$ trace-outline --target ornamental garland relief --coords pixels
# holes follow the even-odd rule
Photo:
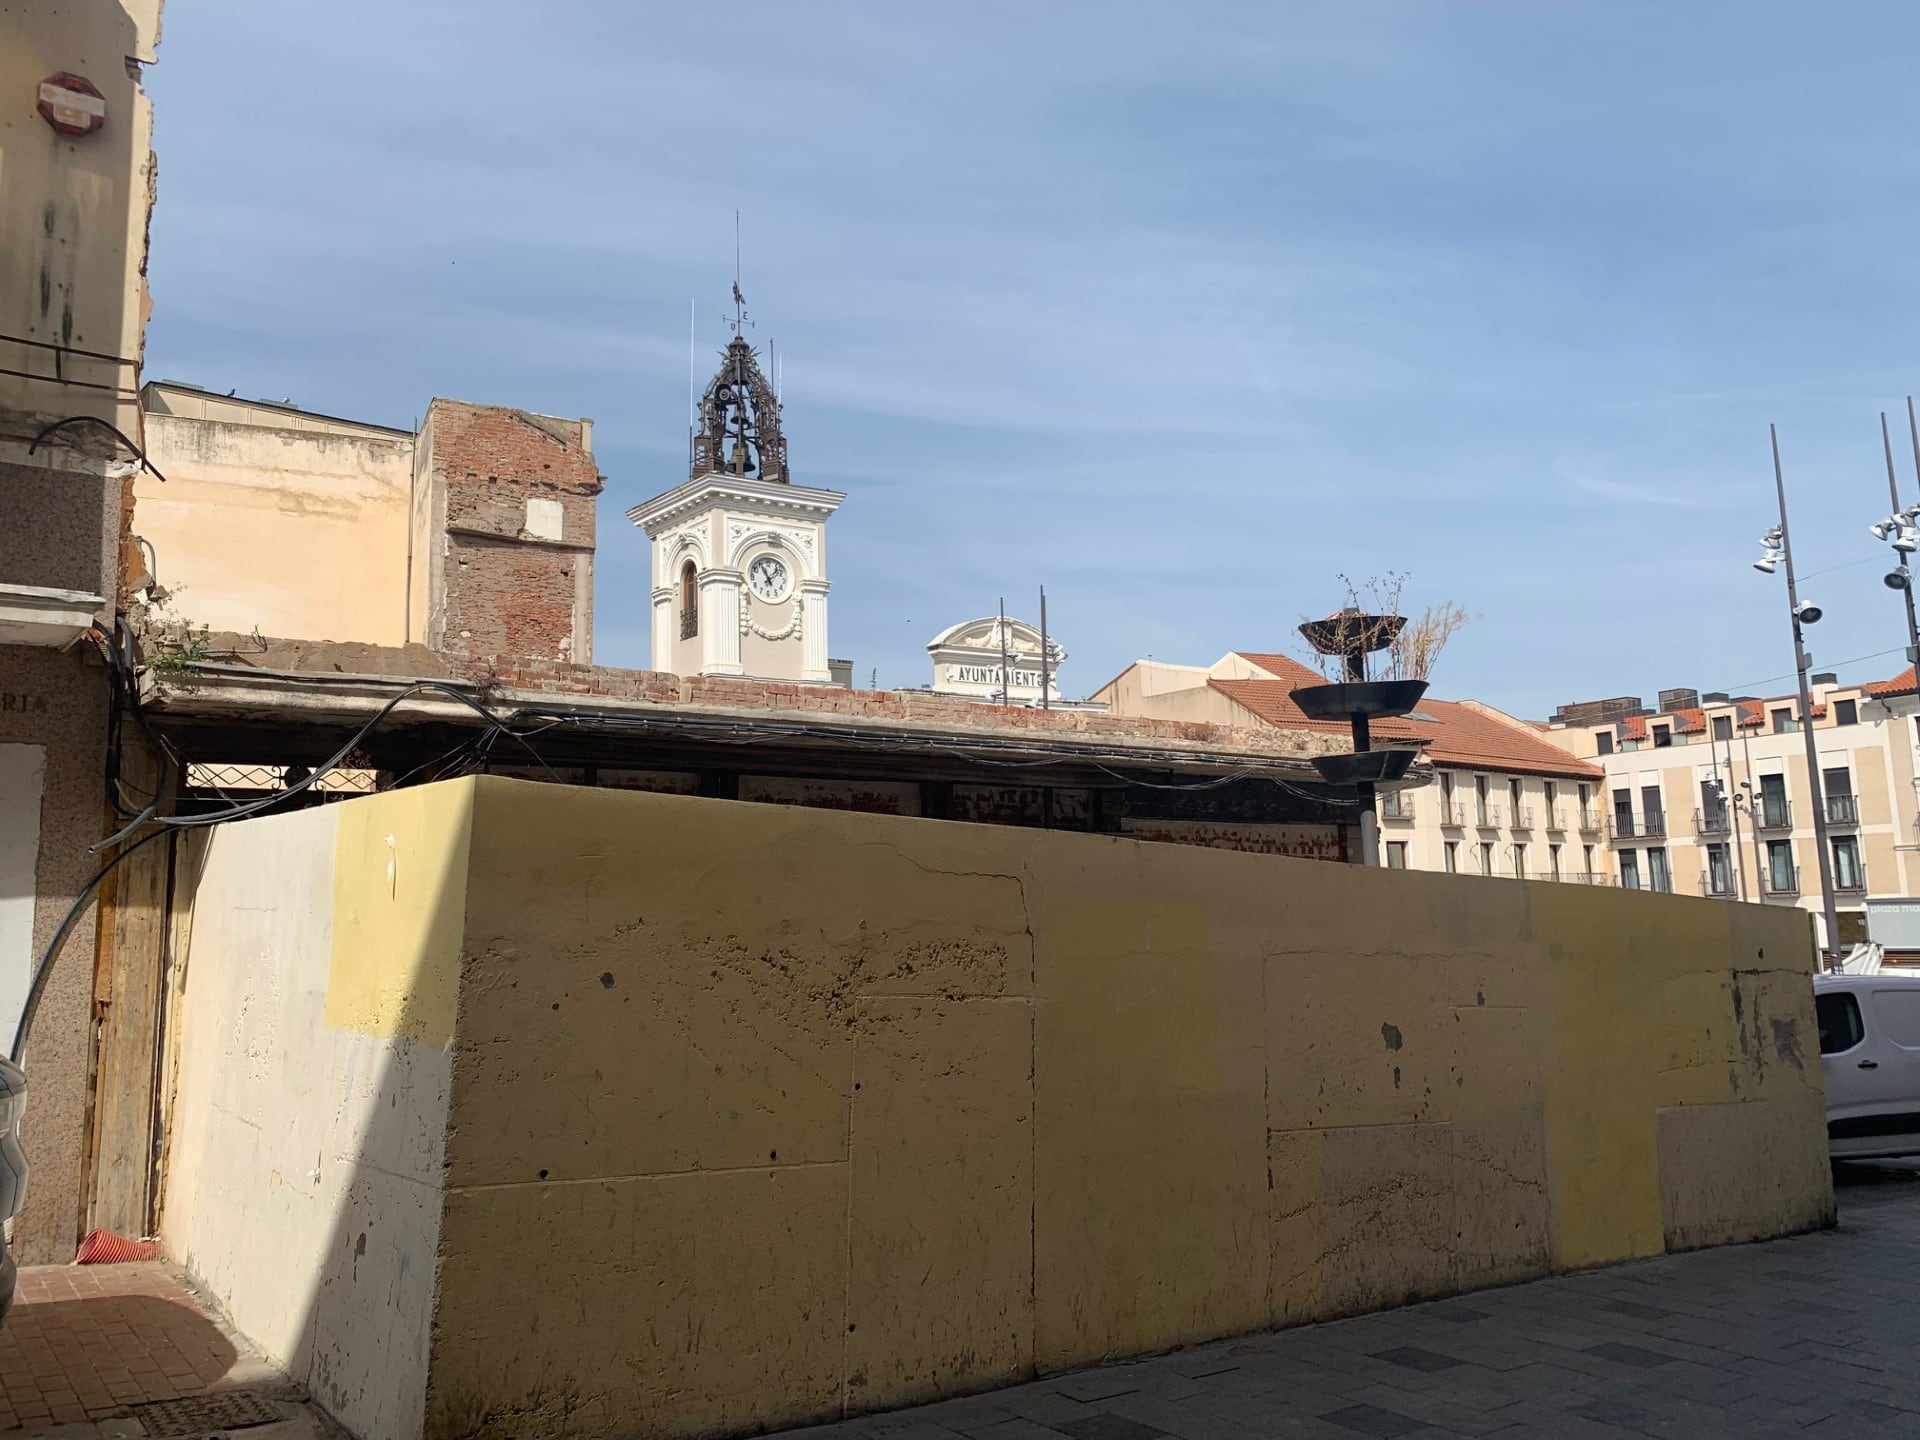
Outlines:
[[[751,611],[756,601],[751,591],[742,589],[741,594],[740,621],[740,632],[743,637],[750,633],[769,641],[781,641],[801,635],[802,607],[799,597],[796,593],[781,603],[791,605],[791,614],[785,627],[778,630],[769,630],[752,619]]]
[[[725,529],[726,549],[732,563],[737,563],[746,545],[755,538],[775,537],[804,559],[807,573],[811,576],[818,573],[815,532],[808,528],[768,523],[762,520],[728,519]]]

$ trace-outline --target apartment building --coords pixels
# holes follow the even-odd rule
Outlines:
[[[1428,699],[1408,718],[1375,723],[1373,734],[1376,745],[1417,745],[1436,773],[1433,786],[1387,792],[1381,798],[1381,862],[1393,868],[1604,884],[1611,874],[1605,827],[1606,772],[1597,762],[1574,755],[1539,726],[1478,702]],[[1091,697],[1116,713],[1235,726],[1346,733],[1345,723],[1310,720],[1290,698],[1293,688],[1322,682],[1319,673],[1289,655],[1232,651],[1206,667],[1138,660]]]
[[[1866,940],[1868,900],[1920,894],[1920,831],[1916,827],[1916,757],[1920,750],[1913,670],[1889,680],[1843,687],[1832,674],[1815,675],[1810,716],[1802,717],[1798,697],[1764,698],[1679,690],[1663,692],[1651,710],[1634,697],[1569,705],[1554,714],[1545,736],[1604,771],[1605,862],[1619,885],[1803,908],[1818,916],[1823,910],[1814,824],[1815,793],[1807,762],[1803,724],[1813,727],[1838,917],[1839,945]]]

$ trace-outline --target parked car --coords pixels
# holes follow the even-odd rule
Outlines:
[[[0,1324],[4,1321],[13,1299],[16,1280],[16,1264],[11,1253],[11,1228],[24,1200],[27,1177],[27,1162],[19,1143],[18,1132],[27,1086],[25,1073],[10,1060],[0,1057]]]
[[[1836,1160],[1920,1156],[1920,977],[1879,974],[1822,974],[1813,980],[1825,1087],[1830,1156]]]

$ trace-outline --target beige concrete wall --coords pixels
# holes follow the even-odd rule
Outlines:
[[[192,1272],[245,1333],[353,1431],[368,1440],[419,1435],[424,1411],[450,1075],[448,1048],[466,876],[466,819],[471,786],[454,783],[226,826],[214,833],[196,888],[180,993],[161,1233],[169,1254]]]
[[[1580,1266],[1831,1222],[1806,925],[1796,914],[1671,897],[1378,870],[1095,837],[480,779],[475,787],[427,1430],[431,1435],[704,1435],[869,1410],[1126,1354]]]
[[[323,429],[310,417],[169,392],[165,400],[178,414],[155,411],[146,415],[148,453],[167,479],[164,485],[144,471],[134,482],[133,530],[153,547],[157,578],[170,594],[168,613],[197,627],[286,638],[398,645],[408,640],[410,494],[413,482],[413,437],[346,423]]]
[[[0,375],[0,415],[53,416],[92,413],[137,436],[138,417],[134,400],[148,300],[145,281],[146,231],[152,197],[151,106],[142,90],[140,64],[152,62],[159,35],[160,0],[103,0],[87,4],[14,4],[0,7],[0,92],[11,98],[0,118],[0,173],[8,201],[0,210],[0,337],[0,368],[41,378]],[[105,124],[89,136],[68,137],[57,134],[35,110],[40,80],[61,71],[82,75],[106,97]],[[56,372],[55,353],[22,340],[67,347]],[[133,362],[122,365],[73,353],[81,350]],[[80,383],[56,384],[55,373]]]

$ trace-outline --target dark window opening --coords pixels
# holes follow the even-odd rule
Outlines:
[[[1864,1040],[1864,1027],[1856,996],[1843,992],[1816,993],[1816,1011],[1821,1055],[1845,1052]]]
[[[1652,728],[1653,748],[1670,748],[1672,744],[1672,734],[1671,727],[1667,725],[1656,725]]]
[[[680,579],[680,635],[682,639],[694,638],[698,633],[698,592],[696,567],[690,559],[682,568]]]
[[[1614,735],[1609,731],[1600,731],[1595,733],[1598,756],[1607,756],[1614,753]]]
[[[1857,701],[1850,699],[1841,699],[1834,702],[1835,722],[1837,726],[1851,726],[1858,723]]]
[[[1733,734],[1733,721],[1731,715],[1719,715],[1712,718],[1712,738],[1716,741],[1731,741]]]

